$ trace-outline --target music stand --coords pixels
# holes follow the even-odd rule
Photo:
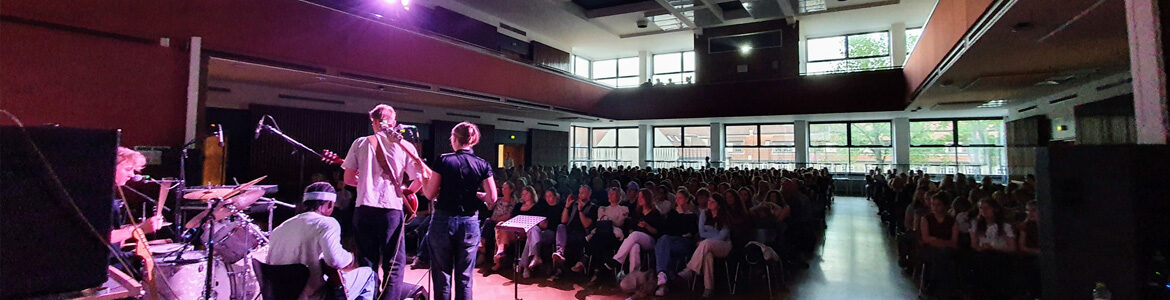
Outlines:
[[[546,217],[526,215],[518,215],[496,226],[504,231],[512,232],[518,235],[525,235],[531,230],[546,219]],[[520,262],[523,251],[521,243],[515,242],[517,250],[515,257],[513,282],[514,280],[514,300],[521,300],[518,296],[518,290],[520,271],[521,267]]]

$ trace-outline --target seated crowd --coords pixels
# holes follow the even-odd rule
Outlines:
[[[806,260],[817,246],[825,228],[824,213],[831,202],[832,178],[827,170],[809,169],[788,170],[766,169],[744,170],[736,169],[578,168],[527,167],[496,171],[501,196],[494,206],[480,214],[484,224],[478,265],[492,272],[517,265],[524,279],[542,273],[554,281],[570,275],[578,275],[596,282],[614,275],[626,292],[645,291],[664,296],[673,281],[689,289],[701,279],[705,296],[712,296],[716,287],[716,276],[726,277],[728,292],[734,292],[739,280],[766,277],[750,274],[750,264],[769,264],[774,268],[757,270],[790,270],[782,266],[808,267]],[[544,221],[525,235],[517,235],[495,227],[517,215],[545,216]],[[634,274],[647,274],[644,280],[635,280]],[[785,274],[768,274],[772,279]]]
[[[898,239],[899,263],[903,270],[917,277],[921,294],[929,298],[956,298],[962,295],[993,299],[1030,299],[1039,298],[1040,285],[1037,258],[1039,254],[1038,231],[1038,204],[1035,199],[1035,178],[1029,174],[1023,183],[1010,183],[1006,186],[996,184],[991,177],[984,176],[978,184],[974,178],[961,173],[945,176],[937,183],[921,171],[906,173],[876,169],[870,171],[866,178],[866,196],[874,201],[889,233]]]

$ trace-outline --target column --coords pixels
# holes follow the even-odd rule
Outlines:
[[[909,119],[905,117],[895,118],[892,120],[893,134],[893,149],[894,161],[899,172],[908,172],[910,160],[909,158],[910,144],[910,132]]]
[[[643,168],[648,166],[648,160],[652,159],[652,132],[651,126],[646,124],[642,124],[638,126],[638,137],[639,141],[638,152],[638,166]]]
[[[808,151],[809,147],[808,134],[808,121],[804,120],[796,120],[794,123],[794,137],[795,147],[796,167],[801,168],[806,167],[809,159]]]
[[[650,77],[652,73],[652,66],[651,62],[652,56],[649,52],[641,49],[638,53],[639,61],[639,84],[646,82]]]
[[[725,143],[724,124],[720,122],[714,122],[710,124],[711,128],[710,133],[711,133],[710,140],[710,157],[713,167],[725,167]]]
[[[891,50],[893,65],[896,66],[903,66],[907,58],[907,54],[908,50],[906,46],[906,25],[902,22],[892,24],[890,32]]]
[[[1133,82],[1135,118],[1138,144],[1166,144],[1170,130],[1170,118],[1167,111],[1167,95],[1165,65],[1163,51],[1166,42],[1161,35],[1162,27],[1170,17],[1165,8],[1159,9],[1158,0],[1126,0],[1127,20],[1131,67]]]

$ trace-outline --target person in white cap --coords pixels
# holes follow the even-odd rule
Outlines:
[[[300,264],[306,265],[310,271],[310,276],[299,299],[323,299],[330,296],[323,287],[325,283],[320,261],[342,272],[343,283],[346,288],[346,299],[373,299],[377,286],[376,278],[369,267],[357,267],[355,256],[344,249],[341,244],[341,228],[337,220],[331,217],[337,197],[334,187],[327,182],[317,182],[306,187],[302,202],[297,207],[298,214],[271,231],[268,258],[267,263],[271,265]]]

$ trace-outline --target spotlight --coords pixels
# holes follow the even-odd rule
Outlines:
[[[741,53],[744,54],[750,53],[752,49],[753,49],[751,45],[744,44],[746,45],[741,45],[739,50],[740,50]]]
[[[402,4],[404,10],[410,10],[410,6],[411,0],[401,0],[401,4]]]

